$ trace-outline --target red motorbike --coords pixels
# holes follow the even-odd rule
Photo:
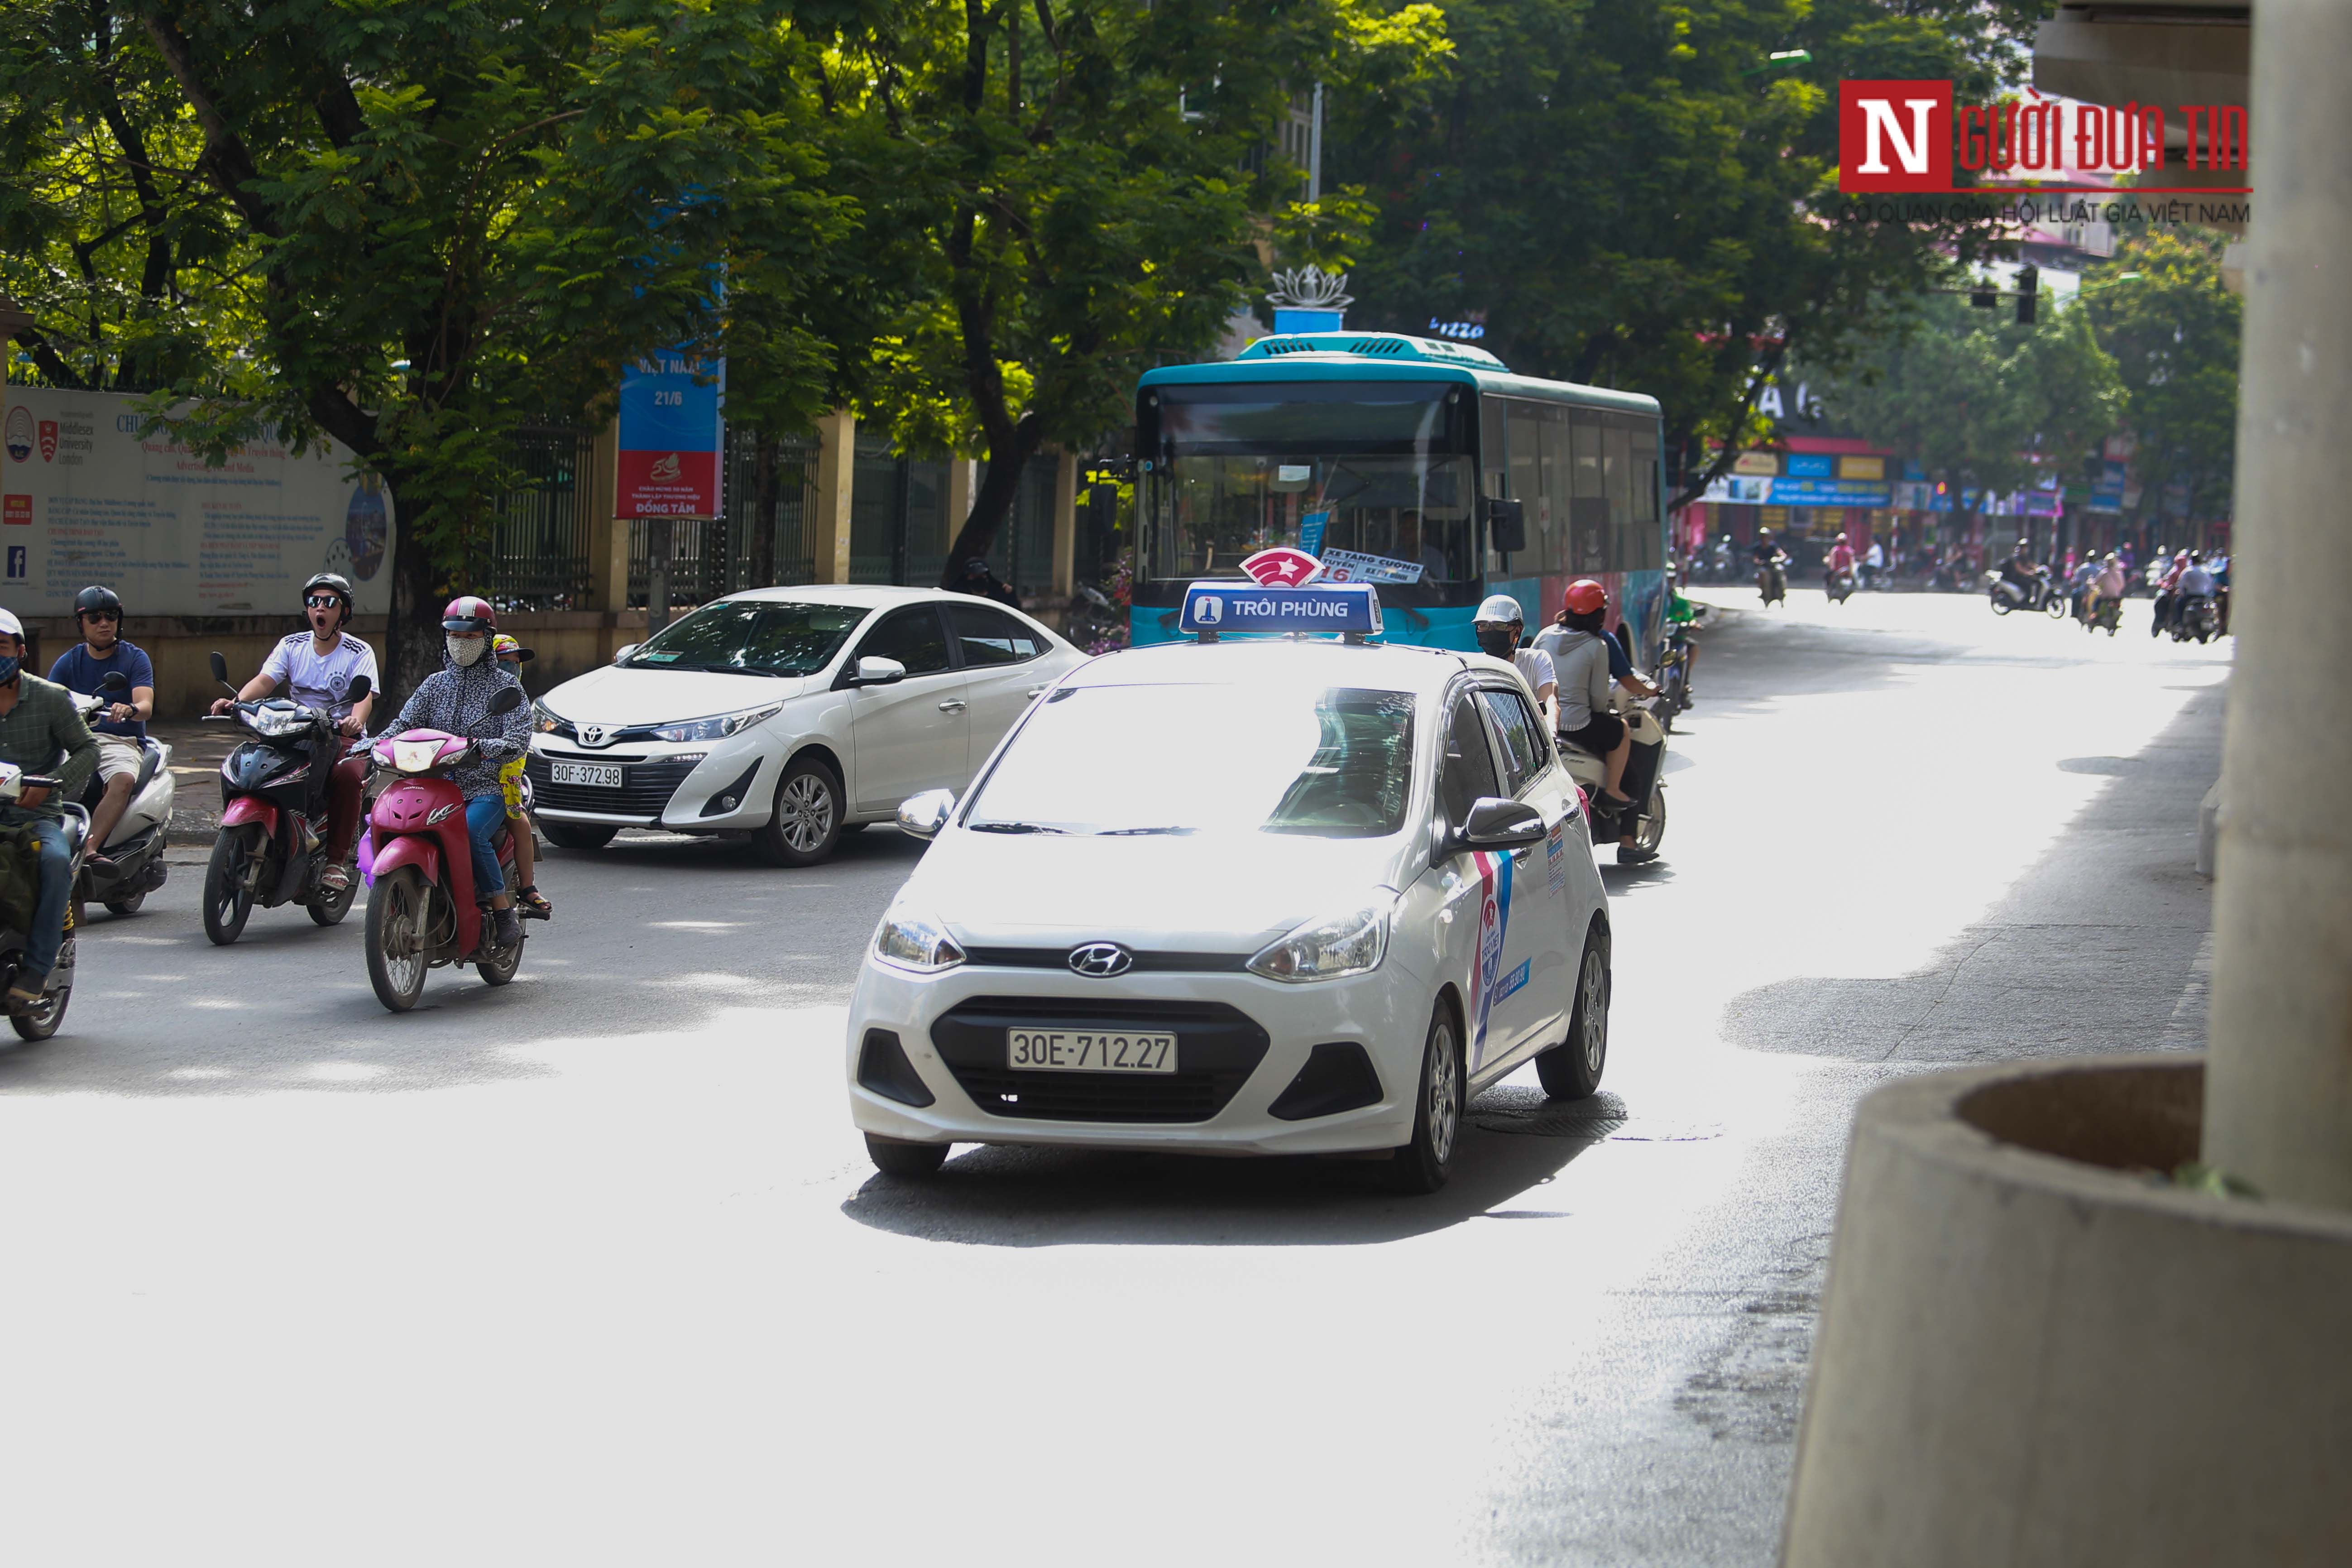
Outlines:
[[[430,967],[473,963],[486,984],[503,986],[518,973],[523,945],[497,946],[495,924],[477,904],[465,797],[446,773],[474,755],[477,740],[434,730],[415,730],[376,739],[371,752],[376,767],[396,776],[374,800],[369,818],[373,853],[366,922],[366,952],[370,982],[381,1004],[395,1013],[411,1009],[420,997]],[[512,838],[502,822],[493,841],[508,886],[515,884]],[[492,696],[486,719],[511,712],[523,703],[520,689],[509,687]]]

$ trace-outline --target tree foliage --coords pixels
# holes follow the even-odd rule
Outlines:
[[[1952,78],[1962,98],[1983,96],[2015,62],[2008,47],[2034,7],[1846,0],[1722,0],[1703,6],[1652,0],[1463,0],[1446,8],[1454,66],[1428,114],[1396,116],[1381,105],[1346,105],[1336,141],[1342,174],[1365,185],[1380,209],[1370,250],[1352,279],[1359,321],[1408,330],[1483,310],[1488,346],[1523,373],[1650,392],[1664,405],[1668,439],[1690,494],[1713,477],[1700,455],[1710,437],[1731,453],[1763,433],[1755,407],[1763,386],[1792,354],[1832,366],[1875,333],[1890,300],[1916,292],[1943,263],[1938,251],[1981,237],[1959,226],[1835,222],[1836,89],[1839,78]],[[1810,61],[1773,61],[1798,50]]]
[[[2198,231],[2157,231],[2127,240],[2111,262],[2092,274],[2088,307],[2103,343],[2117,363],[2123,391],[2125,418],[2138,442],[2135,458],[2148,510],[2158,507],[2165,486],[2177,483],[2185,490],[2189,517],[2212,519],[2228,515],[2233,489],[2242,300],[2224,289],[2220,273],[2221,238]]]

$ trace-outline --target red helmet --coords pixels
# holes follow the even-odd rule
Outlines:
[[[495,632],[497,627],[496,612],[488,601],[477,596],[466,595],[453,599],[445,608],[443,625],[446,632],[479,634]]]
[[[1571,583],[1566,591],[1565,606],[1571,614],[1587,615],[1604,609],[1608,603],[1607,590],[1596,579],[1583,578]]]

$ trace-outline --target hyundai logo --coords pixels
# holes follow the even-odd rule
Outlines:
[[[603,725],[583,724],[577,727],[576,732],[580,743],[588,747],[600,747],[605,742],[606,731]]]
[[[1115,977],[1128,971],[1134,962],[1132,953],[1121,945],[1111,942],[1096,942],[1076,948],[1068,954],[1068,965],[1075,973],[1087,977],[1102,978]]]

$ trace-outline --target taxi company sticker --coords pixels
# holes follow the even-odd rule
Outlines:
[[[1325,581],[1410,584],[1421,582],[1425,568],[1420,563],[1342,550],[1330,550],[1320,552]]]
[[[1496,998],[1498,1002],[1513,994],[1528,982],[1530,973],[1531,960],[1525,960],[1502,979],[1496,988]]]
[[[1511,855],[1478,852],[1472,855],[1480,880],[1480,921],[1476,962],[1472,974],[1474,1026],[1470,1059],[1474,1069],[1482,1060],[1490,1009],[1500,995],[1509,994],[1502,986],[1501,968],[1512,893],[1513,864]]]
[[[1548,834],[1546,847],[1549,890],[1555,893],[1563,892],[1566,879],[1564,843],[1567,819],[1563,818],[1561,822],[1553,826]]]

